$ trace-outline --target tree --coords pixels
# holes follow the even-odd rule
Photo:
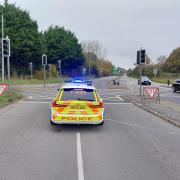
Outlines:
[[[5,0],[4,5],[4,6],[0,5],[0,11],[4,13],[4,37],[9,36],[9,37],[11,41],[11,65],[12,69],[17,71],[18,75],[27,73],[29,71],[27,71],[29,67],[29,62],[32,62],[37,65],[34,67],[38,68],[38,67],[41,63],[41,56],[45,50],[44,41],[42,35],[43,34],[38,32],[38,26],[36,21],[32,20],[28,12],[18,7],[17,8],[15,4],[10,4],[9,5],[8,0]],[[13,12],[11,13],[8,12]],[[10,13],[8,14],[5,13]],[[0,22],[1,24],[1,19]],[[0,32],[1,34],[1,29]]]
[[[163,55],[159,56],[156,60],[157,64],[164,64],[164,63],[166,60],[167,59],[166,56]]]
[[[180,72],[180,47],[178,48],[173,50],[173,51],[164,63],[164,66],[163,64],[162,68],[165,72],[178,73]]]
[[[44,32],[44,36],[47,46],[47,55],[50,63],[52,64],[56,64],[58,60],[62,59],[62,73],[69,75],[71,75],[78,69],[82,66],[84,62],[81,46],[78,42],[78,40],[74,33],[73,34],[70,30],[66,30],[64,27],[54,26],[50,26],[47,31]],[[79,74],[79,73],[80,72],[76,73]]]
[[[81,43],[82,49],[83,47],[83,52],[85,59],[85,65],[88,70],[90,67],[90,71],[91,75],[93,75],[97,77],[102,76],[107,76],[112,74],[112,69],[113,69],[112,65],[106,58],[106,51],[104,47],[103,49],[103,45],[98,41],[95,40],[91,41],[85,41]]]
[[[59,59],[62,59],[68,57],[82,57],[82,51],[81,46],[78,42],[78,40],[76,36],[70,30],[66,30],[64,27],[54,26],[50,26],[47,31],[44,32],[44,36],[46,41],[47,47],[47,54],[49,58],[50,62],[55,64]]]
[[[105,59],[106,57],[106,51],[103,47],[103,46],[100,42],[96,40],[91,40],[93,41],[85,41],[81,43],[83,50],[85,53],[89,53],[93,54],[99,59]]]

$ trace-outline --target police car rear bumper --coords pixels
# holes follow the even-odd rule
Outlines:
[[[104,121],[103,119],[103,115],[101,115],[101,118],[97,119],[99,116],[100,115],[91,115],[81,116],[73,115],[75,116],[59,115],[57,119],[53,119],[52,117],[54,116],[51,116],[51,121],[52,123],[57,124],[100,124]]]
[[[102,120],[97,122],[93,121],[92,122],[78,121],[53,121],[51,120],[52,123],[57,124],[100,124],[104,121]]]

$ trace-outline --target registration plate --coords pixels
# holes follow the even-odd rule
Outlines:
[[[71,109],[74,110],[85,110],[85,105],[75,104],[76,105],[71,105]]]
[[[92,117],[62,117],[62,120],[65,121],[92,121]]]

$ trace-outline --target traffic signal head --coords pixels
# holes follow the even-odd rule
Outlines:
[[[140,51],[137,51],[137,64],[140,64]]]
[[[47,63],[47,56],[44,54],[42,57],[42,65],[45,65],[46,67]]]
[[[145,64],[146,58],[146,51],[144,50],[140,50],[138,51],[137,52],[137,64]]]
[[[145,50],[141,50],[141,62],[139,63],[144,64],[145,64],[146,60],[146,51]]]
[[[2,43],[2,56],[10,56],[10,40],[7,38],[3,38],[2,41],[1,45]]]

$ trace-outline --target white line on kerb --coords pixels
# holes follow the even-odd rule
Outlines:
[[[78,172],[78,180],[84,180],[84,177],[83,164],[82,156],[81,145],[80,133],[78,131],[77,136],[77,158]]]

